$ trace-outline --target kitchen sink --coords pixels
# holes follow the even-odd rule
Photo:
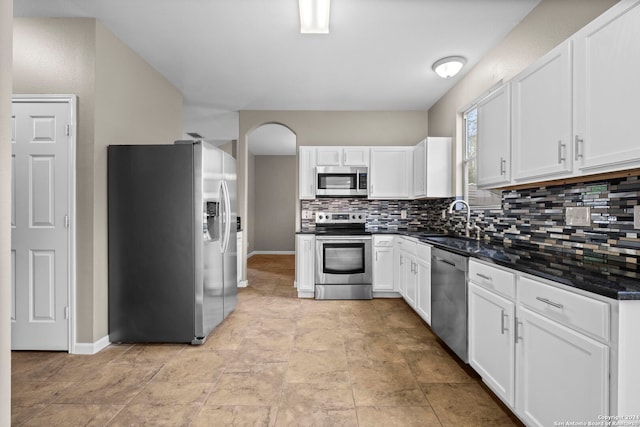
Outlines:
[[[510,259],[504,252],[501,247],[469,238],[454,236],[433,236],[425,238],[427,242],[431,242],[442,247],[455,252],[466,254],[477,254],[499,260],[510,261]]]
[[[435,243],[439,243],[446,246],[453,248],[458,249],[469,252],[474,252],[480,250],[483,246],[482,242],[472,239],[463,237],[449,236],[434,236],[428,237],[426,239]]]

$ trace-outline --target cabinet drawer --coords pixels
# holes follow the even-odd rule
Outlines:
[[[417,246],[417,257],[421,260],[426,263],[430,263],[431,261],[431,246],[423,243],[418,243]]]
[[[511,298],[515,298],[515,285],[516,279],[514,273],[490,266],[470,259],[469,264],[469,280],[487,289],[492,290]]]
[[[524,277],[518,277],[518,298],[521,303],[546,316],[559,322],[579,329],[602,339],[609,340],[610,336],[610,307],[608,303],[574,293]]]
[[[373,238],[373,245],[377,247],[389,247],[393,246],[394,240],[394,236],[390,235],[388,236],[378,235],[374,235]]]
[[[417,252],[417,245],[418,247],[417,241],[411,238],[407,237],[403,237],[402,239],[401,237],[402,243],[402,247],[401,245],[402,250],[406,251],[410,254],[414,256],[416,256]]]

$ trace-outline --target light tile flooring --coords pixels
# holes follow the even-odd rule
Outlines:
[[[15,426],[133,426],[142,425],[161,426],[274,426],[502,426],[519,424],[490,394],[471,370],[455,360],[417,315],[400,299],[378,299],[371,301],[321,301],[297,299],[293,286],[294,256],[257,255],[249,260],[249,287],[240,290],[238,308],[211,334],[204,345],[112,345],[92,357],[43,352],[14,352],[12,356],[12,421]]]

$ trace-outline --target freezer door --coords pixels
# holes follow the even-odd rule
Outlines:
[[[194,333],[194,304],[195,262],[194,245],[193,155],[191,146],[158,145],[110,146],[108,150],[109,316],[110,342],[190,342]]]
[[[193,343],[202,343],[208,335],[224,318],[223,291],[223,262],[221,246],[224,238],[223,207],[221,198],[222,176],[222,152],[208,143],[200,143],[202,148],[201,157],[201,174],[196,177],[196,184],[201,186],[201,193],[198,200],[200,204],[199,213],[203,220],[203,228],[200,232],[200,239],[202,266],[202,279],[197,286],[196,294],[201,296],[196,301],[196,333]]]
[[[235,308],[237,304],[237,257],[242,255],[237,253],[237,233],[236,229],[237,207],[237,185],[236,162],[234,158],[224,152],[223,161],[223,176],[225,197],[227,216],[227,231],[225,249],[223,253],[224,291],[224,317],[228,316]]]

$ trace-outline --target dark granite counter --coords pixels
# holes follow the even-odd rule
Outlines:
[[[519,271],[550,280],[600,295],[619,300],[640,300],[640,272],[637,265],[621,263],[617,260],[611,261],[604,255],[600,258],[591,258],[564,252],[555,248],[542,249],[538,246],[522,244],[506,246],[463,238],[449,239],[444,239],[433,236],[422,237],[416,236],[420,240],[431,245],[456,252]]]
[[[517,244],[508,246],[458,237],[453,239],[446,239],[447,235],[438,230],[380,229],[369,229],[373,235],[400,235],[414,238],[428,244],[512,269],[607,297],[620,300],[640,300],[640,268],[634,264],[620,262],[618,256],[608,260],[606,253],[597,258],[577,255],[554,248],[541,248],[537,245]],[[315,230],[298,232],[297,234],[315,234]]]

